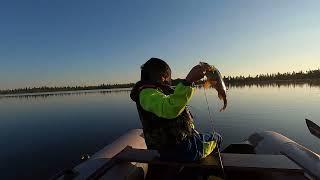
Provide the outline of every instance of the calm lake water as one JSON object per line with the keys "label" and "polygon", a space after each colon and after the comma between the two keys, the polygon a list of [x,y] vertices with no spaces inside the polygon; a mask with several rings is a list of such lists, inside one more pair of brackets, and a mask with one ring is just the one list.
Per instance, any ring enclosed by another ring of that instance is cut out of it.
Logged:
{"label": "calm lake water", "polygon": [[[80,162],[80,156],[85,153],[92,154],[114,140],[129,129],[141,127],[135,105],[129,98],[129,91],[125,89],[119,90],[93,91],[85,91],[66,93],[42,94],[35,96],[0,97],[0,150],[1,170],[0,179],[46,179],[60,170],[75,165]],[[318,153],[320,152],[320,140],[310,134],[305,124],[304,118],[309,118],[320,125],[320,87],[311,87],[307,85],[290,85],[288,86],[271,86],[231,87],[228,92],[229,103],[225,112],[218,112],[223,103],[217,99],[216,91],[212,89],[206,90],[210,106],[213,113],[213,122],[209,120],[206,102],[203,89],[198,88],[190,104],[190,108],[194,115],[197,129],[204,132],[212,130],[214,122],[215,129],[224,136],[224,147],[230,143],[245,140],[251,133],[267,130],[277,131]]]}

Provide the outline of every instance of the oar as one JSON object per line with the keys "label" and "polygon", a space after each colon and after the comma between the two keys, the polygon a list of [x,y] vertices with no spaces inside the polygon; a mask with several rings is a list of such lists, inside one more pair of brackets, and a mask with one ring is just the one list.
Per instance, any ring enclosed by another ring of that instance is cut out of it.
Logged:
{"label": "oar", "polygon": [[306,121],[307,126],[311,134],[319,138],[320,138],[320,127],[316,124],[310,120],[309,119],[305,119]]}

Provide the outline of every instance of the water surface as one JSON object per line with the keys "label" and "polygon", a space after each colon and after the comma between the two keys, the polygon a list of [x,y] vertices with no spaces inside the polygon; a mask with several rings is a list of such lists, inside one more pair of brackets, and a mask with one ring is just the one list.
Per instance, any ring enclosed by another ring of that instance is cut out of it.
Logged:
{"label": "water surface", "polygon": [[[114,140],[129,129],[141,127],[135,105],[130,99],[128,89],[118,89],[116,90],[106,90],[48,93],[29,95],[0,97],[0,150],[1,170],[0,179],[46,179],[58,171],[76,164],[80,162],[80,156],[85,153],[92,154]],[[320,153],[320,140],[310,134],[305,124],[304,118],[309,118],[320,125],[320,112],[319,108],[320,98],[320,87],[305,85],[288,85],[286,86],[250,86],[230,87],[228,93],[229,104],[225,112],[218,112],[222,104],[217,98],[215,90],[209,88],[206,92],[213,117],[209,118],[203,89],[198,89],[190,103],[190,108],[195,118],[196,128],[200,131],[205,132],[212,131],[213,128],[224,136],[224,147],[230,143],[242,141],[254,132],[270,130],[279,132],[316,152]]]}

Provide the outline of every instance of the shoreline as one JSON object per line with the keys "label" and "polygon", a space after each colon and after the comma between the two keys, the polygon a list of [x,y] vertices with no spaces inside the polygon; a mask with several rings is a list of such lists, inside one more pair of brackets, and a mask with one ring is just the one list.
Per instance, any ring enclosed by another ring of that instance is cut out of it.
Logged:
{"label": "shoreline", "polygon": [[[99,90],[104,92],[115,91],[123,91],[124,89],[128,89],[124,91],[127,91],[134,86],[133,82],[129,84],[118,84],[117,86],[111,87],[110,86],[106,88],[106,85],[96,86],[78,87],[80,86],[72,87],[44,87],[27,89],[5,90],[0,91],[0,97],[20,96],[31,95],[47,95],[60,93],[67,94],[80,92],[88,92],[99,91]],[[244,80],[230,81],[226,80],[226,85],[229,86],[240,86],[263,85],[279,85],[302,84],[307,84],[311,86],[320,86],[320,78],[318,79],[311,79],[289,80],[253,80],[248,80],[242,79]],[[13,93],[12,94],[13,91],[18,91]]]}

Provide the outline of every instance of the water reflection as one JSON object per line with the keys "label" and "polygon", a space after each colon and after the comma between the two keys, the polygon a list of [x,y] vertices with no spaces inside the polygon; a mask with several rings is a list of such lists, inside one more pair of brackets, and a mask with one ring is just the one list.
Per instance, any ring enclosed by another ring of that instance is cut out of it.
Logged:
{"label": "water reflection", "polygon": [[[127,92],[128,94],[131,90],[131,88],[125,88],[123,89],[115,89],[93,90],[86,90],[74,91],[58,92],[36,93],[22,94],[0,95],[0,99],[3,98],[9,98],[28,99],[45,98],[58,96],[62,97],[63,96],[80,96],[94,93],[103,94],[101,95],[109,94],[113,94]],[[227,84],[227,89],[238,88],[250,88],[254,87],[259,88],[272,88],[276,87],[278,88],[283,87],[292,88],[299,87],[320,88],[320,83],[315,83],[295,82],[297,83],[281,82],[274,83],[266,82],[263,82],[259,83],[239,83]],[[201,86],[200,86],[195,87],[200,89],[203,87]]]}

